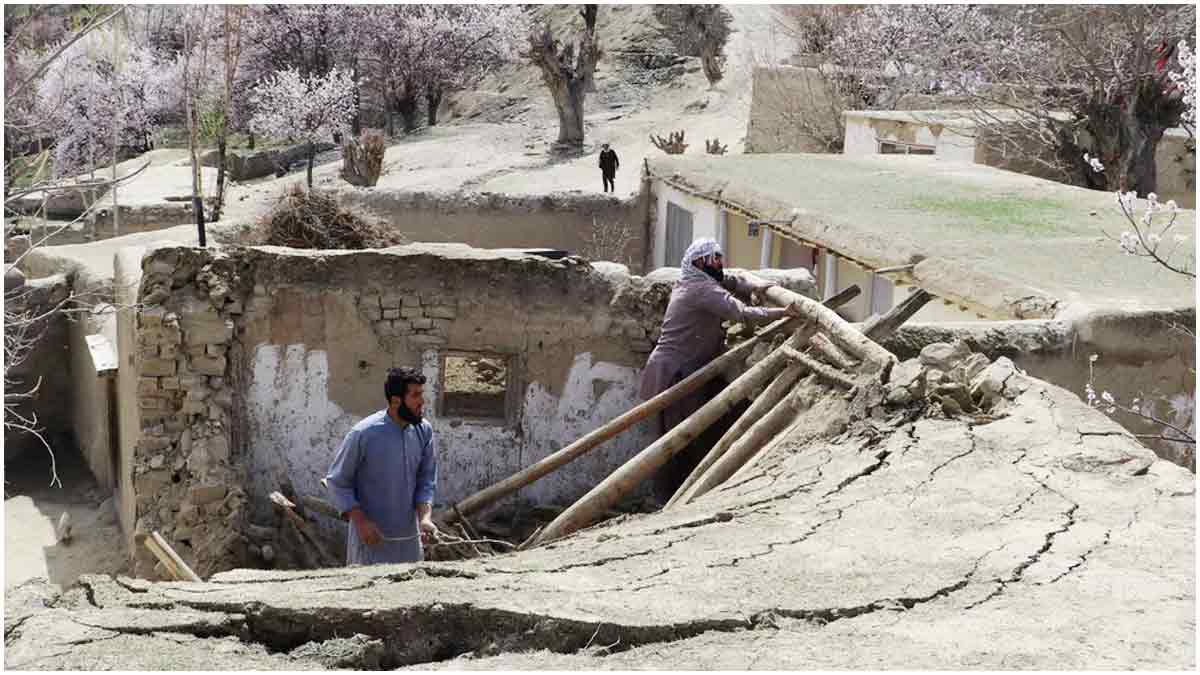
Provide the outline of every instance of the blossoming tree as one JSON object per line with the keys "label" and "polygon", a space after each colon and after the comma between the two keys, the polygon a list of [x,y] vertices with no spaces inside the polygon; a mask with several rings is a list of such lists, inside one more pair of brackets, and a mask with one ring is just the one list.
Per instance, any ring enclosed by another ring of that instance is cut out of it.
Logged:
{"label": "blossoming tree", "polygon": [[277,73],[260,83],[252,94],[251,105],[254,111],[249,125],[256,133],[275,138],[295,138],[307,144],[307,186],[312,189],[316,142],[326,140],[333,141],[335,136],[348,132],[356,111],[355,94],[355,83],[348,73],[336,68],[323,75],[304,75],[297,69],[291,68]]}

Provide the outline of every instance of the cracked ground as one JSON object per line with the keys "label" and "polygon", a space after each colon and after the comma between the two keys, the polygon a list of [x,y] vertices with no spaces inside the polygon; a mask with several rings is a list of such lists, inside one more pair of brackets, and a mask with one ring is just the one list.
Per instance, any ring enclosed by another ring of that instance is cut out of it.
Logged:
{"label": "cracked ground", "polygon": [[1034,380],[1004,418],[988,424],[897,417],[831,438],[816,438],[800,424],[749,470],[682,509],[607,523],[524,553],[471,561],[301,572],[231,571],[200,585],[90,576],[64,594],[22,585],[6,597],[5,667],[16,669],[297,669],[346,668],[493,669],[1193,669],[1195,665],[1195,478],[1190,472],[1153,456],[1118,426],[1061,389]]}

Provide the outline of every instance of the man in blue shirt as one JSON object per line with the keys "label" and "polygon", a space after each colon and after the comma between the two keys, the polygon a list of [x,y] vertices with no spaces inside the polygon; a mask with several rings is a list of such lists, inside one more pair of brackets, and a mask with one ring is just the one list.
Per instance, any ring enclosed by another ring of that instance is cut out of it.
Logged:
{"label": "man in blue shirt", "polygon": [[394,368],[389,370],[385,385],[385,396],[389,407],[362,420],[347,434],[337,452],[325,480],[334,504],[349,521],[347,565],[355,565],[422,561],[422,544],[438,533],[431,518],[437,475],[431,425],[422,418],[424,376],[413,368]]}

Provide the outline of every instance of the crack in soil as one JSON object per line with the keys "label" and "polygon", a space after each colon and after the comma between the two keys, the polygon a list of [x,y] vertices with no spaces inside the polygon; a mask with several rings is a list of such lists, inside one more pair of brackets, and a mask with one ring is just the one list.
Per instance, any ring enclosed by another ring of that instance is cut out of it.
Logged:
{"label": "crack in soil", "polygon": [[911,489],[912,495],[907,508],[911,509],[913,505],[918,497],[917,493],[925,486],[933,482],[935,476],[939,471],[955,461],[971,454],[977,449],[977,440],[973,433],[968,432],[968,437],[970,441],[970,446],[966,451],[953,456],[944,461],[933,468],[927,477]]}
{"label": "crack in soil", "polygon": [[574,563],[555,568],[543,570],[533,569],[516,570],[499,568],[485,567],[484,571],[490,573],[519,575],[528,574],[552,574],[559,573],[582,567],[592,567],[601,566],[611,562],[615,562],[643,556],[669,549],[675,545],[689,540],[696,537],[700,533],[694,533],[681,538],[673,540],[661,547],[643,550],[623,555],[610,556],[586,562]]}
{"label": "crack in soil", "polygon": [[1111,529],[1107,529],[1105,533],[1103,540],[1080,555],[1079,559],[1068,567],[1065,571],[1046,582],[1039,582],[1046,584],[1051,584],[1056,582],[1065,577],[1084,564],[1092,553],[1109,544],[1111,540]]}
{"label": "crack in soil", "polygon": [[1073,503],[1063,514],[1068,518],[1061,527],[1046,534],[1042,546],[1030,556],[1016,567],[1007,579],[997,579],[998,587],[982,599],[964,608],[970,610],[1002,594],[1008,585],[1021,581],[1026,570],[1041,559],[1041,556],[1049,551],[1058,536],[1068,531],[1075,523],[1075,513],[1080,505]]}

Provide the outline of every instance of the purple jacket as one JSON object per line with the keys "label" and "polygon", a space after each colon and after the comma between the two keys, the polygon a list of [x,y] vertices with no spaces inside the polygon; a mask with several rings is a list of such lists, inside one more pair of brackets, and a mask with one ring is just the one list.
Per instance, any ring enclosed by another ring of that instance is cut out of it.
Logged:
{"label": "purple jacket", "polygon": [[724,320],[759,323],[780,318],[785,315],[785,309],[748,306],[732,295],[730,290],[748,297],[754,287],[747,281],[735,275],[727,275],[723,285],[710,278],[678,282],[673,289],[661,328],[661,334],[646,364],[641,377],[639,396],[646,401],[707,364],[721,353],[725,335],[720,323]]}

